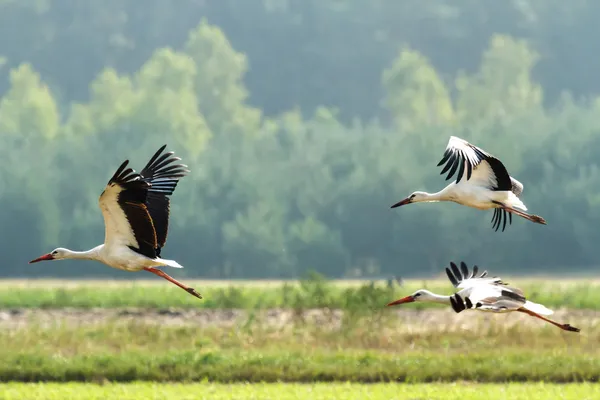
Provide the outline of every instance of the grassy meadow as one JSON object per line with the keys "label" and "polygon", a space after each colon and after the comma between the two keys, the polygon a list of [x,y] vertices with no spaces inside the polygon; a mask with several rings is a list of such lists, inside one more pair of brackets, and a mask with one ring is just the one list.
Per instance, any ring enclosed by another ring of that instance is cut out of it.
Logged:
{"label": "grassy meadow", "polygon": [[292,400],[300,399],[325,400],[335,399],[356,400],[424,399],[431,400],[494,400],[517,399],[540,400],[544,399],[569,400],[592,400],[600,390],[600,384],[571,384],[561,385],[540,383],[530,384],[473,384],[467,383],[445,384],[384,384],[364,385],[348,383],[334,384],[217,384],[170,384],[142,383],[120,384],[26,384],[12,383],[0,386],[0,398],[7,400],[35,399],[44,400],[97,400],[115,398],[122,400],[161,400],[165,399],[196,400],[259,400],[269,399]]}
{"label": "grassy meadow", "polygon": [[506,326],[500,318],[478,321],[470,325],[452,324],[450,315],[438,314],[436,325],[422,327],[415,321],[403,324],[403,318],[392,315],[385,317],[353,317],[334,324],[296,321],[281,325],[263,324],[259,317],[248,317],[238,325],[228,326],[191,324],[169,325],[134,321],[114,321],[71,326],[57,321],[52,325],[29,325],[1,331],[0,341],[9,345],[0,348],[0,380],[34,382],[39,381],[147,381],[278,382],[351,381],[364,383],[398,381],[406,382],[459,381],[495,382],[522,381],[568,382],[597,381],[600,377],[600,350],[599,319],[586,322],[583,317],[570,322],[583,328],[579,335],[534,321]]}
{"label": "grassy meadow", "polygon": [[521,398],[592,399],[600,377],[600,282],[591,280],[554,280],[516,279],[507,281],[524,289],[531,299],[556,309],[552,318],[581,328],[581,333],[566,332],[526,315],[467,312],[457,314],[444,306],[413,304],[388,309],[385,303],[423,287],[442,293],[451,293],[453,288],[446,280],[409,281],[389,287],[385,282],[331,282],[316,277],[298,282],[190,282],[206,297],[202,301],[163,281],[120,282],[110,281],[0,281],[0,344],[0,381],[0,399],[73,399],[84,398],[161,399],[165,398],[256,399],[353,398],[384,399],[424,398],[431,399],[480,399]]}
{"label": "grassy meadow", "polygon": [[[0,281],[0,308],[92,308],[96,307],[107,308],[130,307],[155,308],[258,309],[286,308],[297,309],[320,308],[369,310],[378,309],[397,297],[406,295],[423,288],[442,294],[451,294],[454,289],[446,278],[431,280],[407,280],[400,286],[395,284],[390,287],[382,280],[376,282],[362,281],[327,281],[315,274],[309,279],[285,282],[277,281],[251,281],[243,282],[181,280],[199,291],[205,299],[199,300],[160,278],[150,281],[104,281],[8,280]],[[530,300],[542,303],[551,308],[562,308],[600,310],[600,280],[582,279],[507,279],[507,283],[521,287]],[[410,305],[414,309],[435,308],[439,305],[418,303]]]}

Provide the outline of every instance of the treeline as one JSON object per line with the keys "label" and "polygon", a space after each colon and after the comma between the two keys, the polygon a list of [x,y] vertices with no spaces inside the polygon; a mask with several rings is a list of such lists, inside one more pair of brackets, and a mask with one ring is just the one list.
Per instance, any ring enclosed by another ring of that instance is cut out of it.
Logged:
{"label": "treeline", "polygon": [[[600,179],[597,164],[600,139],[600,101],[575,102],[566,94],[554,108],[544,107],[543,87],[531,78],[538,56],[530,43],[496,34],[488,44],[475,71],[444,79],[423,54],[406,46],[379,75],[384,96],[378,102],[391,117],[391,123],[357,119],[344,123],[335,110],[323,107],[308,115],[295,108],[271,117],[247,103],[249,92],[243,82],[249,59],[233,48],[221,29],[203,21],[189,33],[180,50],[158,47],[136,72],[127,75],[105,67],[89,85],[89,99],[66,106],[30,64],[22,64],[9,70],[9,87],[0,101],[0,180],[0,219],[4,276],[103,276],[132,277],[97,264],[72,262],[26,265],[27,261],[55,247],[89,248],[103,241],[103,220],[97,205],[98,196],[120,162],[129,157],[138,171],[158,147],[167,142],[193,172],[180,183],[173,198],[171,230],[164,257],[178,259],[187,275],[218,278],[299,277],[312,268],[330,277],[377,275],[419,275],[439,273],[449,260],[463,260],[503,272],[565,272],[596,268],[599,217]],[[450,204],[416,205],[393,211],[388,206],[417,189],[436,191],[445,184],[436,167],[450,134],[473,141],[503,159],[512,174],[525,184],[523,199],[531,211],[546,218],[549,226],[539,226],[517,218],[505,233],[493,233],[490,222],[492,214]]]}

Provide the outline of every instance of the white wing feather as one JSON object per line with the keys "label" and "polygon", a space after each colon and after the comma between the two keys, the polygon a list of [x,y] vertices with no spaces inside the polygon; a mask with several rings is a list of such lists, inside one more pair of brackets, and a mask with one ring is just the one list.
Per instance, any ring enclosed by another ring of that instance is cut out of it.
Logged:
{"label": "white wing feather", "polygon": [[514,178],[512,176],[511,178],[512,188],[512,192],[519,198],[522,193],[524,188],[522,183]]}
{"label": "white wing feather", "polygon": [[127,217],[117,202],[118,196],[122,189],[119,185],[107,185],[99,200],[99,206],[102,212],[104,218],[105,228],[105,246],[109,247],[116,246],[131,246],[137,248],[139,246]]}

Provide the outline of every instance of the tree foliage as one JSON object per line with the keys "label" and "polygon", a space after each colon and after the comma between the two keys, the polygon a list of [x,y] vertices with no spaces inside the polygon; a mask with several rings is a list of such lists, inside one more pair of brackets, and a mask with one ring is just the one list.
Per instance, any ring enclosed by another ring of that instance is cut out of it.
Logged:
{"label": "tree foliage", "polygon": [[[311,269],[332,277],[371,275],[438,273],[449,260],[469,260],[495,270],[552,272],[566,265],[579,268],[594,267],[600,193],[597,153],[600,149],[600,100],[591,87],[558,96],[555,88],[571,78],[548,74],[548,54],[559,50],[546,40],[552,17],[540,2],[530,2],[531,8],[496,2],[374,2],[366,10],[360,1],[249,2],[181,2],[178,12],[155,0],[142,9],[131,1],[88,3],[61,15],[71,0],[54,0],[30,7],[20,2],[0,2],[0,34],[6,78],[0,99],[0,222],[4,228],[0,249],[5,257],[4,276],[123,275],[99,265],[76,269],[77,262],[25,265],[26,261],[58,245],[76,249],[92,247],[103,240],[103,221],[96,201],[117,166],[127,158],[138,171],[157,148],[166,142],[192,171],[178,186],[172,201],[172,222],[165,256],[179,260],[188,276],[223,277],[300,277]],[[416,190],[438,191],[445,183],[436,167],[450,134],[468,139],[503,159],[510,173],[525,184],[523,199],[532,212],[546,217],[549,226],[541,226],[516,218],[504,234],[491,231],[491,214],[452,204],[414,205],[392,210],[388,206]],[[442,43],[435,46],[417,34],[425,28],[403,15],[405,26],[389,17],[410,10],[421,16]],[[568,12],[575,22],[586,12],[598,8],[589,1]],[[7,29],[19,32],[27,46],[7,46]],[[467,40],[464,62],[458,63],[457,41]],[[497,15],[491,27],[476,20],[480,15]],[[67,17],[75,19],[68,31],[61,22]],[[529,40],[522,37],[524,31],[537,33]],[[397,38],[408,44],[397,52]],[[130,23],[133,14],[147,21]],[[16,27],[9,16],[24,22]],[[82,18],[94,14],[88,25]]]}
{"label": "tree foliage", "polygon": [[408,50],[403,50],[394,62],[391,68],[384,70],[382,78],[382,84],[387,90],[384,104],[391,111],[397,127],[402,131],[414,131],[422,127],[449,124],[453,118],[453,109],[450,95],[446,86],[430,63],[419,52]]}

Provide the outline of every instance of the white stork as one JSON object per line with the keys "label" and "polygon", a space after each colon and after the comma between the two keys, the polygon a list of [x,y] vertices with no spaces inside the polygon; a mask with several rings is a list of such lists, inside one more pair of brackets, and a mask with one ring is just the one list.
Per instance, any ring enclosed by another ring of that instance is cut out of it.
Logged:
{"label": "white stork", "polygon": [[[508,217],[509,224],[512,224],[512,213],[527,219],[533,222],[546,225],[546,221],[542,217],[526,213],[527,208],[519,198],[523,190],[523,185],[518,181],[510,176],[502,162],[490,154],[460,138],[451,136],[442,159],[437,166],[447,163],[440,174],[448,173],[446,180],[448,180],[457,172],[456,181],[451,183],[439,192],[431,193],[416,191],[403,200],[390,207],[394,208],[411,203],[426,202],[451,201],[463,205],[483,210],[494,208],[492,222],[493,228],[497,231],[503,221],[502,231],[504,231]],[[462,179],[466,173],[466,178]]]}
{"label": "white stork", "polygon": [[528,301],[520,289],[509,286],[498,277],[486,277],[488,271],[484,271],[477,277],[478,267],[474,266],[471,274],[465,263],[461,262],[460,270],[455,263],[450,262],[451,269],[446,267],[446,273],[453,286],[460,290],[451,296],[438,295],[423,289],[417,291],[413,294],[387,304],[389,306],[418,301],[425,302],[432,302],[451,305],[455,312],[459,313],[467,309],[499,313],[518,311],[543,320],[552,324],[563,330],[579,333],[580,329],[567,324],[560,324],[545,317],[542,315],[551,315],[553,311],[540,304]]}
{"label": "white stork", "polygon": [[126,168],[129,160],[124,161],[111,178],[99,199],[99,205],[104,218],[105,228],[105,243],[86,251],[74,251],[63,248],[57,248],[51,252],[31,261],[31,263],[47,260],[76,259],[86,259],[99,261],[111,267],[132,272],[143,270],[153,273],[175,284],[198,298],[203,298],[196,290],[177,281],[156,267],[168,267],[183,268],[176,261],[159,258],[167,237],[170,201],[168,196],[174,192],[179,180],[189,172],[184,164],[171,164],[181,158],[173,156],[173,152],[162,153],[167,145],[163,145],[154,155],[139,174],[131,168]]}

